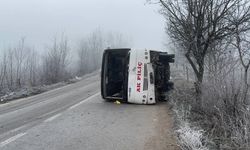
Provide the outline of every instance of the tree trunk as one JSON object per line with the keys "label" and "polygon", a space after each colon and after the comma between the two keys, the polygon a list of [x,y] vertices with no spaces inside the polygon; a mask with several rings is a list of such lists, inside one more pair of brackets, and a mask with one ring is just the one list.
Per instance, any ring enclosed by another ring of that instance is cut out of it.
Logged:
{"label": "tree trunk", "polygon": [[198,107],[202,107],[202,84],[203,80],[204,68],[204,57],[202,58],[200,58],[199,62],[199,66],[198,70],[196,66],[190,57],[188,53],[185,55],[191,65],[196,77],[196,82],[194,84],[196,92],[196,104]]}
{"label": "tree trunk", "polygon": [[248,67],[246,67],[244,71],[244,82],[243,97],[243,101],[245,105],[248,105],[249,104],[248,95],[248,91],[249,87],[248,82]]}
{"label": "tree trunk", "polygon": [[187,81],[189,81],[189,71],[187,65],[186,67],[186,73]]}
{"label": "tree trunk", "polygon": [[199,73],[197,76],[197,81],[195,83],[196,97],[196,103],[198,106],[202,107],[202,85],[203,77],[203,73]]}

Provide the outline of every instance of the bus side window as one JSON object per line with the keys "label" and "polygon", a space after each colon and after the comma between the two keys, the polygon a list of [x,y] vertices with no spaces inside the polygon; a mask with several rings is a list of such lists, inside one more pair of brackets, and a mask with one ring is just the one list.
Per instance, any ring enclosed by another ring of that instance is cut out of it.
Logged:
{"label": "bus side window", "polygon": [[153,84],[154,83],[154,79],[153,74],[154,73],[150,72],[150,83]]}
{"label": "bus side window", "polygon": [[147,66],[148,68],[147,64],[144,64],[144,73],[143,86],[143,91],[144,91],[148,90],[148,71]]}

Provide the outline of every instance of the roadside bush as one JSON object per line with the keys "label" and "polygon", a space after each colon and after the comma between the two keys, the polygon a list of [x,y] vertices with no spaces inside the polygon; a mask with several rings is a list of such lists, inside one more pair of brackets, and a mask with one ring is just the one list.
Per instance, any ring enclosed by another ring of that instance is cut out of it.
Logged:
{"label": "roadside bush", "polygon": [[249,144],[250,138],[250,117],[248,105],[244,105],[243,100],[244,95],[240,80],[229,75],[222,78],[217,78],[215,81],[205,82],[203,86],[203,107],[202,107],[204,114],[200,115],[204,121],[200,124],[207,130],[207,135],[216,142],[219,149],[224,148],[236,148],[249,149],[250,143]]}
{"label": "roadside bush", "polygon": [[176,76],[174,80],[175,84],[175,90],[172,91],[170,95],[170,103],[176,115],[178,127],[176,130],[177,136],[183,150],[196,149],[244,149],[250,149],[250,116],[249,107],[243,104],[243,90],[241,85],[240,78],[235,78],[234,74],[229,74],[226,76],[219,76],[211,78],[205,82],[203,84],[202,106],[197,106],[195,98],[195,91],[193,83],[186,80],[179,75],[179,77],[175,71],[172,71]]}

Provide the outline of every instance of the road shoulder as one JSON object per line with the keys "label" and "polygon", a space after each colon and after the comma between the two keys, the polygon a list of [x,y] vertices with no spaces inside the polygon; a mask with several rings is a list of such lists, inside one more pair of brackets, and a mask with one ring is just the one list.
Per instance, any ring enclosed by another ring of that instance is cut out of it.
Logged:
{"label": "road shoulder", "polygon": [[169,105],[165,102],[164,102],[156,104],[160,106],[158,106],[157,116],[155,116],[154,122],[156,122],[155,125],[155,129],[154,129],[156,134],[148,139],[146,144],[145,146],[145,150],[179,150],[180,148],[178,147],[177,140],[176,140],[173,126],[174,124],[173,118],[173,114],[171,110]]}

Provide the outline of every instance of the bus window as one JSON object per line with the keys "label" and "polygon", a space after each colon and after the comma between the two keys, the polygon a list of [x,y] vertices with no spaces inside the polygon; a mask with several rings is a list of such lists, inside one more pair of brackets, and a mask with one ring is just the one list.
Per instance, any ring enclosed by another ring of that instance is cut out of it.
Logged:
{"label": "bus window", "polygon": [[144,64],[144,74],[143,87],[143,91],[149,90],[148,89],[148,73],[147,64]]}

